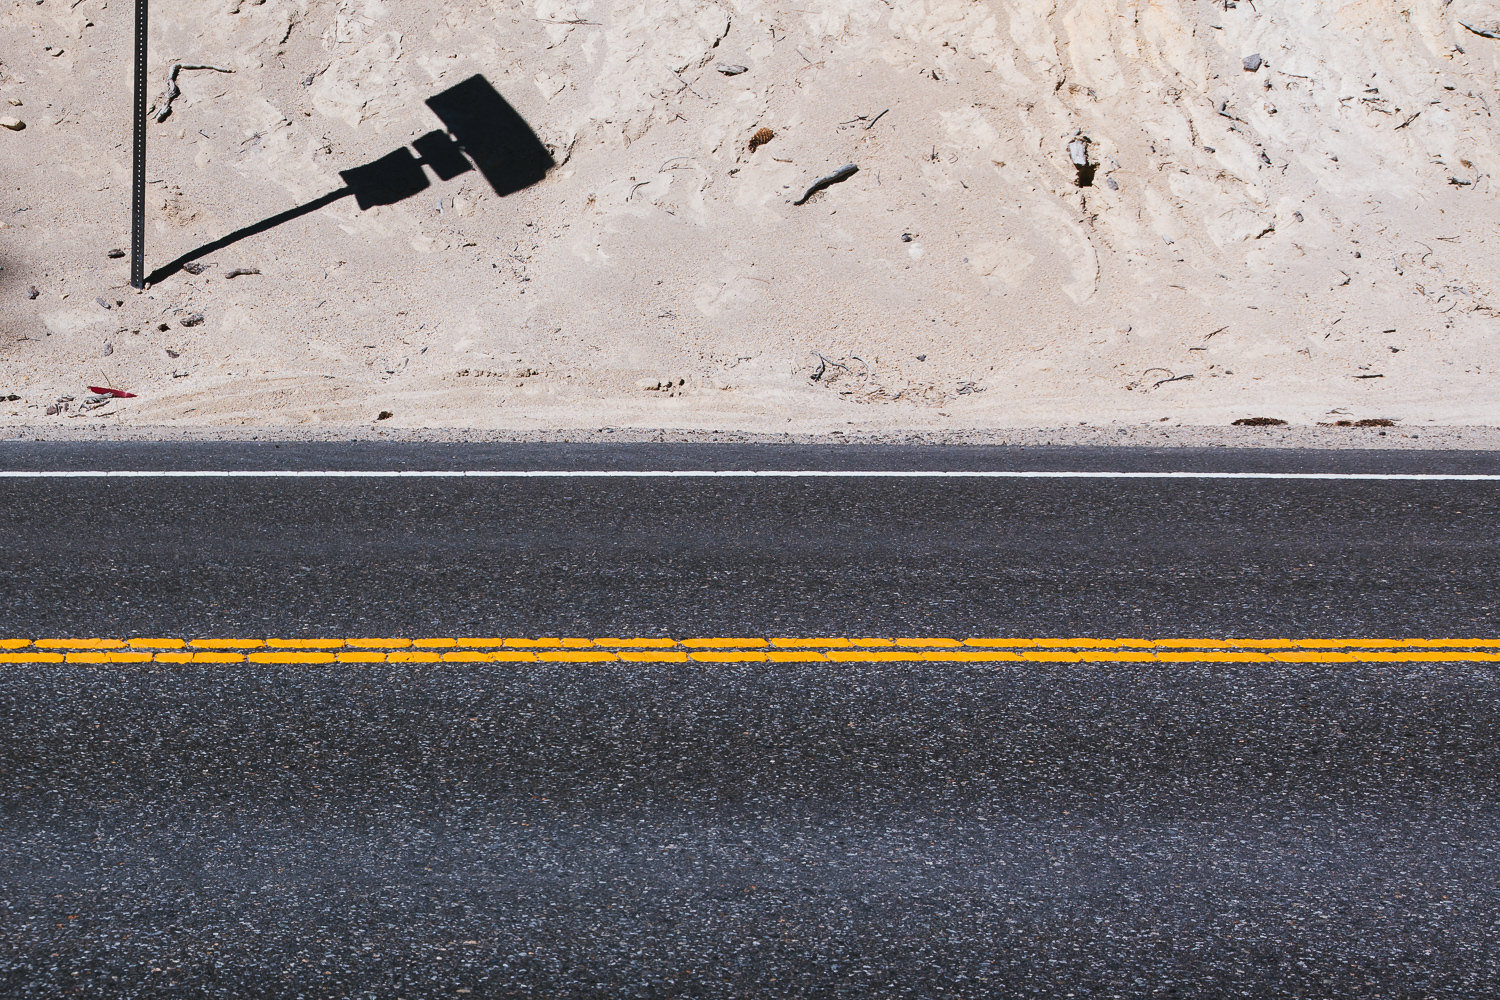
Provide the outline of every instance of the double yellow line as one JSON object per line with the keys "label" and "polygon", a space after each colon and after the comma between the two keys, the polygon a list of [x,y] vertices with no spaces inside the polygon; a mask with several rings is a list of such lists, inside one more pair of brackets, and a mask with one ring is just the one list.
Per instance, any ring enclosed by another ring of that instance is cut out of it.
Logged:
{"label": "double yellow line", "polygon": [[96,638],[0,639],[0,664],[244,664],[481,663],[860,663],[895,662],[1212,663],[1500,662],[1500,639],[1237,639],[937,638],[512,638],[339,638],[268,639]]}

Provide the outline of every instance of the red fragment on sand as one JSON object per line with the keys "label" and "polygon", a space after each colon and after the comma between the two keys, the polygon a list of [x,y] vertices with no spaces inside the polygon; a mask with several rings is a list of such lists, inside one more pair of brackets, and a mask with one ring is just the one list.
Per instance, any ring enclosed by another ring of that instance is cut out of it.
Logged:
{"label": "red fragment on sand", "polygon": [[136,394],[111,388],[104,387],[88,386],[89,391],[96,394],[110,396],[118,398],[136,398]]}

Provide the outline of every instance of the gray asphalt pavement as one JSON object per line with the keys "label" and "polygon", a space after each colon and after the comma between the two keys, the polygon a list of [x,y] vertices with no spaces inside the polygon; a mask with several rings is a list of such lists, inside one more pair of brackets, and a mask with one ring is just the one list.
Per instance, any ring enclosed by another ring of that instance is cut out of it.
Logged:
{"label": "gray asphalt pavement", "polygon": [[[1495,664],[609,664],[0,666],[0,995],[20,997],[1479,997],[1500,979],[1500,686]],[[1497,483],[1094,480],[0,480],[0,636],[976,635],[1216,637],[1496,636]],[[1153,468],[1497,472],[1490,456],[754,449],[110,448],[0,447],[0,468],[742,467]]]}

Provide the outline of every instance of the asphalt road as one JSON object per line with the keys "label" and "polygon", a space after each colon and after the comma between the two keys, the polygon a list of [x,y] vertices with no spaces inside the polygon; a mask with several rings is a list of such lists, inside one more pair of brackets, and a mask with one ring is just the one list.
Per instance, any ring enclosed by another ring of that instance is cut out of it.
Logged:
{"label": "asphalt road", "polygon": [[[0,667],[0,995],[127,997],[1477,997],[1500,981],[1500,687],[1495,663],[1213,664],[454,664],[143,666],[34,664]],[[1497,636],[1500,484],[1454,482],[1243,480],[444,480],[0,479],[0,636],[898,635],[1219,637]],[[882,467],[1496,472],[1486,455],[744,449],[100,448],[0,446],[0,468]]]}

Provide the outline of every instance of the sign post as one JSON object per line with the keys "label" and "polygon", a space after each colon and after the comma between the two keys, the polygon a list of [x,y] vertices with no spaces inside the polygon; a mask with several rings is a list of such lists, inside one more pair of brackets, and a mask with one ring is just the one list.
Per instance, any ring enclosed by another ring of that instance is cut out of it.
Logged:
{"label": "sign post", "polygon": [[133,124],[133,179],[131,246],[131,285],[138,290],[144,287],[146,164],[147,80],[147,0],[136,0]]}

